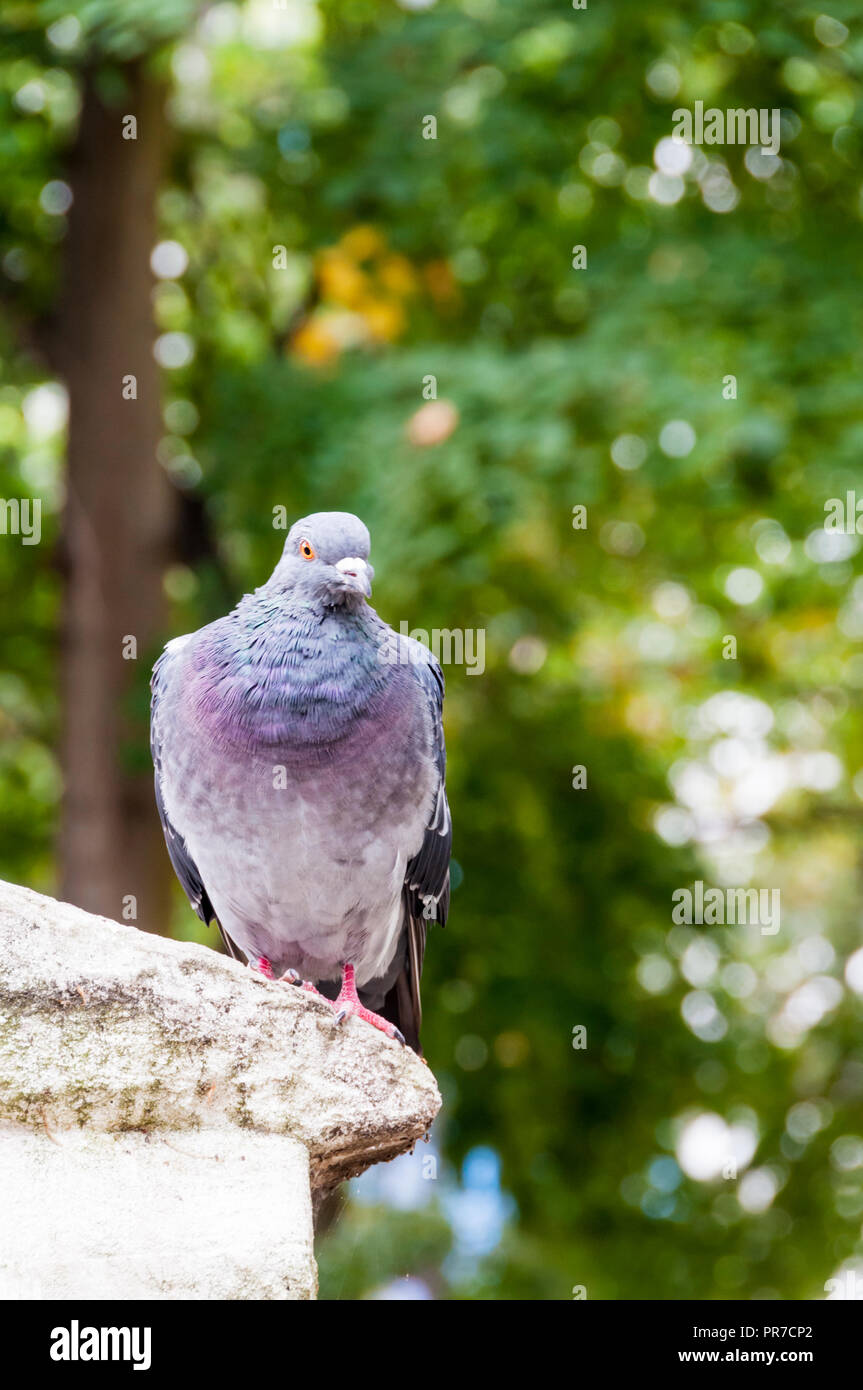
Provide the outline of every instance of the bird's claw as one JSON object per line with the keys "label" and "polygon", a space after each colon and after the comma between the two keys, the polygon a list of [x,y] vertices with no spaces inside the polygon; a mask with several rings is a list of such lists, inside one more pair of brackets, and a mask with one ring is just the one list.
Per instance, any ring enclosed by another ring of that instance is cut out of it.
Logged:
{"label": "bird's claw", "polygon": [[[349,1014],[362,1019],[389,1037],[406,1046],[405,1037],[396,1026],[364,1006],[357,995],[353,967],[348,966],[346,970],[340,994],[335,1003],[323,995],[311,981],[303,980],[299,972],[292,968],[286,970],[278,981],[303,989],[321,999],[334,1010],[334,1024],[339,1027]],[[259,958],[252,968],[270,979],[274,978],[271,964],[264,958]]]}
{"label": "bird's claw", "polygon": [[340,992],[333,1006],[335,1013],[335,1022],[338,1027],[348,1014],[362,1019],[389,1037],[400,1042],[402,1046],[406,1045],[404,1036],[394,1024],[364,1006],[360,999],[357,991],[354,966],[347,962],[343,967],[343,976]]}
{"label": "bird's claw", "polygon": [[406,1041],[403,1034],[396,1026],[372,1011],[367,1009],[358,1001],[338,999],[333,1006],[335,1010],[334,1024],[338,1027],[349,1014],[362,1019],[389,1037],[399,1042],[402,1046],[406,1046]]}
{"label": "bird's claw", "polygon": [[330,1004],[330,1000],[326,999],[311,981],[303,980],[299,972],[290,967],[280,978],[280,982],[286,983],[303,989]]}

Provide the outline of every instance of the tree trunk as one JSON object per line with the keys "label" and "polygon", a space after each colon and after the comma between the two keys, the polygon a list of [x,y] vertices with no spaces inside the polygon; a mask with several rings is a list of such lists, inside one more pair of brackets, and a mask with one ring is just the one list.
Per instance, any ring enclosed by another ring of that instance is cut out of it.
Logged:
{"label": "tree trunk", "polygon": [[[137,64],[124,69],[126,92],[115,107],[104,104],[91,74],[86,83],[79,133],[69,169],[74,201],[70,214],[63,297],[54,333],[57,361],[70,395],[67,501],[64,522],[63,698],[65,799],[61,836],[61,888],[64,897],[89,911],[133,921],[153,930],[167,926],[171,877],[154,806],[151,773],[139,754],[145,734],[143,699],[132,709],[131,693],[145,687],[139,662],[146,661],[163,626],[162,578],[173,528],[174,502],[171,486],[155,457],[160,428],[159,379],[153,352],[150,255],[156,240],[156,203],[165,149],[164,93]],[[137,117],[137,139],[123,139],[123,116]],[[137,379],[137,399],[123,399],[123,377]],[[130,638],[137,644],[137,660],[123,657]]]}

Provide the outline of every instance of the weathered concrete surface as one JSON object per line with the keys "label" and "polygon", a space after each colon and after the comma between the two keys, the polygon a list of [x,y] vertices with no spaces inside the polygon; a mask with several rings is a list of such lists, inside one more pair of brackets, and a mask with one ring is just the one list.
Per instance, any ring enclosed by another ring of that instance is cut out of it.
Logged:
{"label": "weathered concrete surface", "polygon": [[298,1141],[246,1131],[190,1131],[183,1134],[100,1134],[87,1129],[41,1132],[8,1122],[0,1126],[0,1167],[7,1196],[0,1222],[0,1299],[313,1299],[317,1285],[312,1236],[308,1155]]}
{"label": "weathered concrete surface", "polygon": [[432,1074],[413,1054],[352,1017],[336,1028],[329,1006],[294,987],[271,983],[205,947],[168,941],[0,882],[0,1170],[7,1199],[0,1214],[0,1297],[12,1297],[25,1276],[32,1284],[25,1297],[299,1298],[314,1296],[310,1187],[318,1191],[406,1150],[427,1131],[441,1102]]}

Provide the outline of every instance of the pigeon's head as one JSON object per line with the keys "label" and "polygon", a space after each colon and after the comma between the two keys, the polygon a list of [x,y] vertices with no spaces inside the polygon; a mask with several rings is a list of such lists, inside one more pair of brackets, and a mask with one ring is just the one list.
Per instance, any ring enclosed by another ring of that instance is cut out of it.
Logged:
{"label": "pigeon's head", "polygon": [[345,512],[318,512],[297,521],[288,533],[282,556],[274,573],[272,583],[303,598],[328,606],[357,606],[370,595],[374,570],[368,562],[370,538],[367,528],[355,515]]}

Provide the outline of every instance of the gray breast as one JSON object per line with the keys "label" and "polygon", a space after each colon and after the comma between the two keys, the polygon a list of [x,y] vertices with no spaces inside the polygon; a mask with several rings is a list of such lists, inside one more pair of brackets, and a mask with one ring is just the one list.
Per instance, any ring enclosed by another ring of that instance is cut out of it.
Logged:
{"label": "gray breast", "polygon": [[409,672],[394,666],[370,707],[315,741],[310,753],[306,730],[296,737],[287,726],[280,741],[270,738],[265,749],[234,744],[196,718],[196,683],[187,680],[178,704],[169,751],[173,771],[165,797],[168,815],[183,835],[225,931],[247,954],[267,956],[278,974],[291,967],[312,980],[336,980],[345,961],[355,964],[359,986],[384,974],[398,948],[402,922],[402,891],[406,863],[421,845],[438,779],[430,756],[429,713]]}

